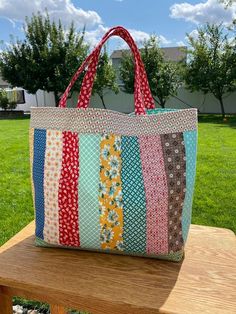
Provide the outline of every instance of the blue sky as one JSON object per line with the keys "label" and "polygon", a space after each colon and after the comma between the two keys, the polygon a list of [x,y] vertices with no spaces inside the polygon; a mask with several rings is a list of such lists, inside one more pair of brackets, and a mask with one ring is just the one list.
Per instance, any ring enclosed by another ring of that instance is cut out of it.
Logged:
{"label": "blue sky", "polygon": [[[23,39],[24,34],[22,30],[22,26],[25,15],[31,16],[32,12],[43,11],[46,7],[52,19],[61,18],[64,25],[67,25],[73,20],[79,30],[86,24],[86,39],[93,47],[108,28],[117,25],[121,25],[129,29],[135,39],[139,44],[151,34],[156,34],[159,38],[161,46],[176,46],[186,44],[186,33],[196,33],[197,27],[206,22],[222,22],[227,26],[236,15],[236,4],[231,8],[227,10],[216,0],[165,0],[161,1],[155,0],[36,0],[0,0],[0,39],[7,44],[10,42],[10,35]],[[112,41],[109,45],[110,50],[116,48],[122,48],[124,44],[119,41]]]}

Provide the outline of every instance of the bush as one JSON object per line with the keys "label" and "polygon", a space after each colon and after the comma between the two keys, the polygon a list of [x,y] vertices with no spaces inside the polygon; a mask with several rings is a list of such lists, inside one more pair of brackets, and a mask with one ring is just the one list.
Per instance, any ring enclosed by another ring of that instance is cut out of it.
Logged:
{"label": "bush", "polygon": [[6,91],[2,89],[1,91],[0,89],[0,108],[4,109],[5,110],[10,109],[8,110],[12,110],[16,108],[17,104],[15,101],[9,101],[7,95]]}

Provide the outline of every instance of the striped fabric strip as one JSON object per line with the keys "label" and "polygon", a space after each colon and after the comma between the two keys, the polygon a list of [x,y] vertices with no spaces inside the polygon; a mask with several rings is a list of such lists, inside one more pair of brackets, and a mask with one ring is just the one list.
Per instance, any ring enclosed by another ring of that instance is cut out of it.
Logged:
{"label": "striped fabric strip", "polygon": [[140,157],[140,150],[138,138],[135,137],[121,136],[121,148],[122,168],[121,172],[122,188],[124,211],[123,209],[124,217],[124,245],[125,251],[142,254],[146,253],[146,203],[143,178],[142,175],[142,169]]}
{"label": "striped fabric strip", "polygon": [[182,212],[186,189],[186,162],[184,141],[182,133],[175,133],[169,134],[161,135],[161,139],[164,157],[166,174],[167,174],[168,194],[168,200],[169,208],[168,221],[169,249],[169,253],[180,251],[183,249],[182,224],[181,222],[182,218]]}
{"label": "striped fabric strip", "polygon": [[58,200],[59,208],[59,240],[61,245],[76,247],[80,247],[79,234],[79,227],[78,223],[79,219],[78,208],[78,185],[79,163],[78,141],[78,137],[77,133],[72,132],[68,131],[64,131],[62,134],[63,141],[62,156],[62,163],[61,174],[59,182]]}
{"label": "striped fabric strip", "polygon": [[168,193],[167,180],[160,136],[144,136],[139,138],[143,176],[146,196],[147,216],[147,240],[146,249],[148,254],[164,254],[168,253]]}
{"label": "striped fabric strip", "polygon": [[34,149],[33,172],[33,176],[35,196],[35,205],[36,227],[36,236],[44,240],[43,232],[44,228],[44,163],[45,159],[46,137],[46,130],[40,129],[34,129]]}
{"label": "striped fabric strip", "polygon": [[182,229],[184,242],[186,242],[188,232],[191,221],[192,207],[193,195],[195,179],[196,170],[196,166],[197,144],[197,132],[195,131],[186,131],[188,132],[184,132],[184,138],[186,153],[186,192],[183,210],[182,219]]}
{"label": "striped fabric strip", "polygon": [[46,149],[45,157],[44,174],[44,187],[45,209],[44,239],[47,242],[51,244],[59,244],[59,215],[58,198],[59,180],[61,171],[62,157],[62,132],[55,130],[47,130]]}
{"label": "striped fabric strip", "polygon": [[35,195],[33,179],[33,168],[34,152],[34,130],[35,129],[31,128],[29,130],[29,144],[30,160],[30,165],[31,177],[30,175],[31,180],[32,196],[34,206],[35,208]]}
{"label": "striped fabric strip", "polygon": [[101,135],[81,134],[79,137],[79,163],[80,167],[79,182],[79,209],[80,243],[80,247],[85,248],[100,249],[100,220],[99,205],[98,194],[100,161],[100,147]]}
{"label": "striped fabric strip", "polygon": [[121,137],[110,134],[102,137],[100,145],[100,171],[99,194],[100,220],[100,233],[101,249],[110,249],[122,251],[123,249],[123,202],[122,198],[121,175]]}

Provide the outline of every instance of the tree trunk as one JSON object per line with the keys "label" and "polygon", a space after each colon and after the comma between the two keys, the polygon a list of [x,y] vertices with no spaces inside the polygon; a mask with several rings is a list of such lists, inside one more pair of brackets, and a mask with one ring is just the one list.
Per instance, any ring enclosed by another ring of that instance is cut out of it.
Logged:
{"label": "tree trunk", "polygon": [[225,111],[224,106],[223,99],[224,98],[220,97],[218,98],[220,103],[222,116],[223,120],[225,117]]}
{"label": "tree trunk", "polygon": [[99,95],[100,98],[102,102],[102,104],[105,110],[106,109],[107,109],[104,101],[104,97],[101,95]]}
{"label": "tree trunk", "polygon": [[39,104],[38,103],[38,99],[37,92],[35,93],[37,108]]}
{"label": "tree trunk", "polygon": [[156,103],[155,105],[158,104],[156,105],[160,106],[160,103],[158,99],[153,96],[153,98]]}
{"label": "tree trunk", "polygon": [[154,97],[153,98],[161,108],[165,108],[165,103],[166,103],[165,99],[163,99],[159,97],[158,98],[160,99],[158,99]]}
{"label": "tree trunk", "polygon": [[58,107],[60,99],[60,98],[57,91],[54,91],[54,95],[56,107]]}
{"label": "tree trunk", "polygon": [[46,100],[45,91],[43,91],[44,101],[44,106],[46,106]]}
{"label": "tree trunk", "polygon": [[164,110],[166,102],[165,99],[161,98],[160,100],[160,104],[161,108],[163,108]]}

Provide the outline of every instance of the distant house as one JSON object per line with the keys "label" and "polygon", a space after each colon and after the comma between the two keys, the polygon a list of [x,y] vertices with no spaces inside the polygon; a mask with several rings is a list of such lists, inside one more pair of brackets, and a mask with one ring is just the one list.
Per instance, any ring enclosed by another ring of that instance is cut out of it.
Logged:
{"label": "distant house", "polygon": [[0,88],[5,88],[9,87],[9,83],[3,80],[1,76],[1,73],[0,75]]}
{"label": "distant house", "polygon": [[[167,47],[161,48],[162,53],[163,51],[164,60],[168,61],[177,62],[181,62],[186,63],[187,59],[187,47],[185,46],[179,46],[177,47]],[[114,50],[110,57],[112,61],[112,64],[118,75],[121,62],[121,60],[124,53],[130,52],[130,50],[128,49],[125,49],[121,50]],[[122,81],[118,78],[118,84],[122,86]]]}
{"label": "distant house", "polygon": [[54,94],[52,93],[48,93],[41,90],[40,90],[35,94],[31,94],[27,93],[24,89],[16,87],[12,88],[12,86],[7,82],[3,80],[3,79],[0,72],[0,89],[4,89],[7,93],[7,96],[10,101],[15,101],[17,102],[17,106],[16,110],[22,110],[26,112],[30,111],[31,106],[32,107],[43,106],[55,106]]}

